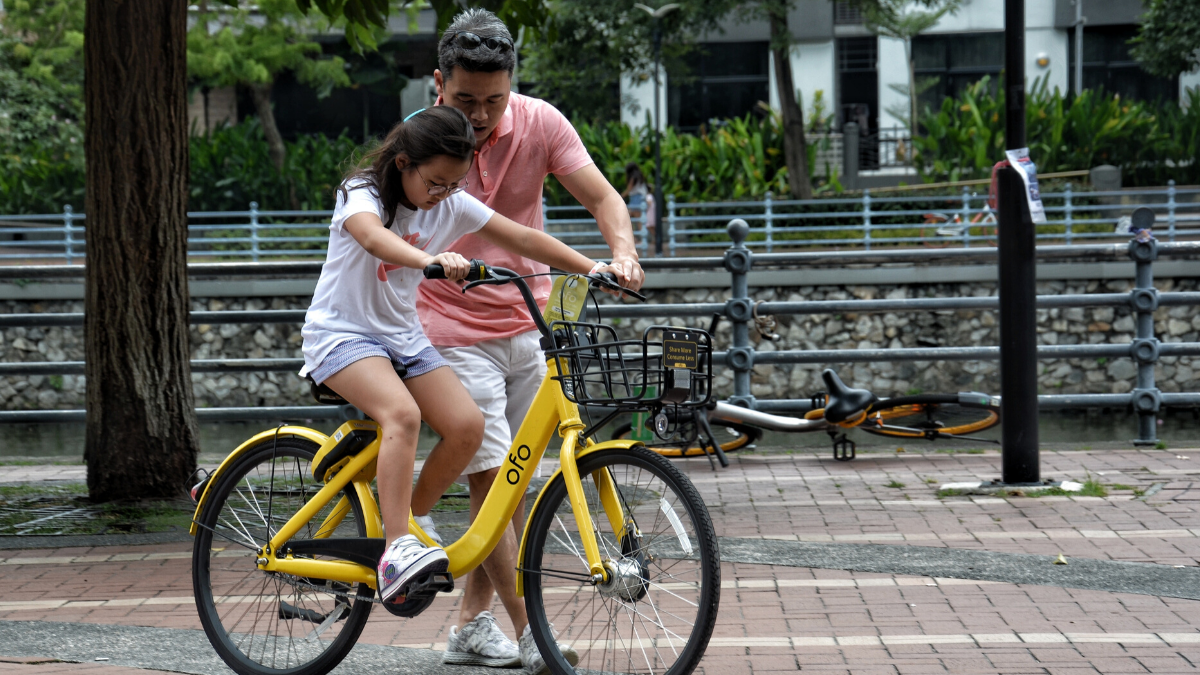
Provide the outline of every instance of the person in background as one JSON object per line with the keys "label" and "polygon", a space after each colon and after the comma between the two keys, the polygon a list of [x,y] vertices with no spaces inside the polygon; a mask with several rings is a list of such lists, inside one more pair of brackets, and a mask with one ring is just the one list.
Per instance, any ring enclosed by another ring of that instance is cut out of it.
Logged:
{"label": "person in background", "polygon": [[630,162],[625,166],[626,186],[621,196],[628,200],[628,207],[631,219],[636,220],[646,214],[646,243],[648,250],[653,239],[655,223],[655,212],[652,207],[653,201],[653,196],[650,192],[645,176],[640,167],[634,162]]}

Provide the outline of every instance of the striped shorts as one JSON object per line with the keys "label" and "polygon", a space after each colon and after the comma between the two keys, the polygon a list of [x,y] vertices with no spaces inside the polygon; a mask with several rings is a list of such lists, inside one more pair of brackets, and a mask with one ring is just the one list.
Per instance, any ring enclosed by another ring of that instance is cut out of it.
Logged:
{"label": "striped shorts", "polygon": [[323,383],[326,379],[355,362],[368,357],[377,356],[387,358],[395,364],[402,365],[407,369],[405,380],[425,374],[437,368],[449,365],[433,347],[427,347],[414,356],[404,355],[371,338],[361,337],[343,341],[335,346],[309,375],[318,384]]}

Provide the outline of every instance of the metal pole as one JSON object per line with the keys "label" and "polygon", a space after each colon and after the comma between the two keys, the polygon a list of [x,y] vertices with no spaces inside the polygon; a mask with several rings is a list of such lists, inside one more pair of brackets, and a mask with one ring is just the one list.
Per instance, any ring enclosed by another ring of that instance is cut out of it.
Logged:
{"label": "metal pole", "polygon": [[1074,0],[1075,10],[1074,38],[1075,44],[1075,54],[1074,83],[1073,92],[1077,97],[1082,93],[1083,55],[1083,29],[1084,19],[1082,13],[1082,6],[1083,0]]}
{"label": "metal pole", "polygon": [[661,40],[661,22],[660,18],[654,18],[653,37],[655,61],[654,81],[655,85],[654,96],[654,118],[655,122],[654,137],[655,171],[654,203],[656,228],[655,233],[655,253],[661,257],[663,250],[663,197],[662,180],[660,100]]}
{"label": "metal pole", "polygon": [[753,305],[749,297],[747,276],[753,261],[753,255],[747,248],[744,242],[749,233],[749,226],[743,219],[734,219],[728,224],[727,231],[734,243],[724,254],[724,266],[731,276],[731,296],[725,305],[724,315],[731,321],[733,329],[733,344],[727,355],[727,363],[734,371],[734,394],[729,400],[732,404],[750,408],[754,408],[754,398],[751,392],[750,376],[755,354],[749,339],[749,324],[753,316]]}
{"label": "metal pole", "polygon": [[[1026,202],[1024,184],[1016,169],[1009,167],[1002,170],[999,177],[999,302],[1002,415],[1002,481],[1007,484],[1035,483],[1040,481],[1038,446],[1036,279],[1035,229]],[[1024,0],[1005,0],[1005,26],[1006,148],[1011,149],[1025,148]]]}
{"label": "metal pole", "polygon": [[1135,262],[1135,287],[1131,292],[1131,304],[1136,316],[1136,337],[1131,347],[1131,355],[1137,365],[1136,383],[1131,395],[1131,403],[1138,416],[1138,435],[1134,442],[1134,446],[1152,446],[1157,444],[1157,414],[1161,408],[1161,393],[1155,382],[1155,368],[1160,352],[1160,343],[1154,336],[1154,312],[1160,304],[1159,294],[1153,284],[1152,262],[1157,259],[1157,241],[1149,233],[1155,221],[1155,215],[1151,209],[1142,207],[1135,210],[1132,215],[1133,230],[1138,234],[1129,242],[1129,255]]}

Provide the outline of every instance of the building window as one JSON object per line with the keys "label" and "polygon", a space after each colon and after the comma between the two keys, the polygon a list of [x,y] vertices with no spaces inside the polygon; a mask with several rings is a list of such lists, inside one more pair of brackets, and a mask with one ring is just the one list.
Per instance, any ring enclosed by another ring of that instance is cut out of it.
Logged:
{"label": "building window", "polygon": [[706,43],[699,46],[688,58],[689,74],[682,84],[670,84],[668,94],[668,124],[684,131],[694,131],[711,119],[726,119],[740,117],[756,109],[759,101],[769,101],[769,42]]}
{"label": "building window", "polygon": [[918,78],[936,78],[936,83],[920,95],[919,108],[923,110],[927,105],[935,109],[939,108],[944,98],[958,96],[964,90],[986,76],[991,76],[993,92],[1004,64],[1004,32],[976,33],[918,36],[913,39],[914,75]]}
{"label": "building window", "polygon": [[865,37],[839,38],[835,42],[837,70],[840,125],[856,121],[864,134],[874,132],[878,126],[878,42],[875,36]]}
{"label": "building window", "polygon": [[[1153,76],[1142,69],[1129,53],[1130,46],[1127,42],[1137,34],[1137,25],[1121,25],[1119,26],[1085,27],[1083,41],[1083,88],[1088,89],[1101,89],[1110,94],[1115,93],[1126,99],[1147,101],[1158,100],[1178,101],[1179,89],[1177,80]],[[1069,50],[1069,89],[1074,91],[1075,69],[1075,45],[1074,30],[1068,32]]]}
{"label": "building window", "polygon": [[859,25],[863,24],[863,18],[861,10],[853,3],[842,0],[835,1],[834,23],[837,25]]}

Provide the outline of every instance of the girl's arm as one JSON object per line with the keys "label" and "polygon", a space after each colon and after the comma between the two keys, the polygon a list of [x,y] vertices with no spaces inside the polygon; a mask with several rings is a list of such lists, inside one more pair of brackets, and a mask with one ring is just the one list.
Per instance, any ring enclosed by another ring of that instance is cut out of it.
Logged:
{"label": "girl's arm", "polygon": [[351,215],[342,226],[368,253],[386,263],[417,269],[423,269],[430,264],[435,263],[441,264],[445,270],[447,278],[454,280],[465,278],[469,271],[470,266],[469,261],[457,253],[447,252],[432,256],[411,245],[386,228],[378,216],[373,213],[364,212]]}
{"label": "girl's arm", "polygon": [[[484,239],[509,251],[533,260],[570,273],[587,274],[596,266],[595,262],[547,234],[529,227],[523,226],[497,213],[476,233]],[[618,273],[617,268],[604,270]],[[625,279],[618,279],[623,283]]]}

